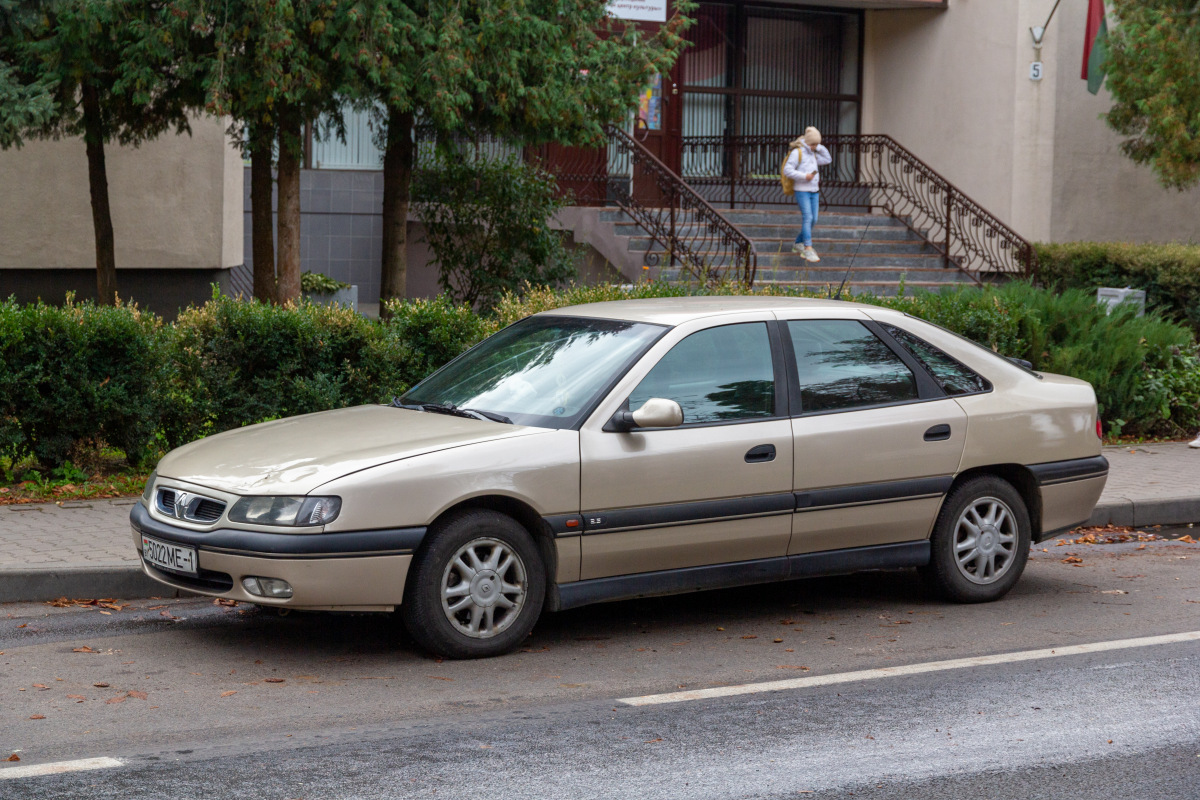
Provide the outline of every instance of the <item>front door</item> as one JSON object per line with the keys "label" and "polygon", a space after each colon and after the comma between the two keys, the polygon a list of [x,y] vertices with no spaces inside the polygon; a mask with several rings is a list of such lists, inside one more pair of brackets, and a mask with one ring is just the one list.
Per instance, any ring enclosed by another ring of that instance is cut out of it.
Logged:
{"label": "front door", "polygon": [[682,339],[657,362],[628,397],[629,408],[635,409],[651,397],[674,399],[684,410],[684,424],[675,428],[608,432],[586,425],[581,432],[581,499],[586,533],[582,538],[582,579],[781,557],[787,552],[792,513],[792,441],[779,344],[765,320],[705,328]]}

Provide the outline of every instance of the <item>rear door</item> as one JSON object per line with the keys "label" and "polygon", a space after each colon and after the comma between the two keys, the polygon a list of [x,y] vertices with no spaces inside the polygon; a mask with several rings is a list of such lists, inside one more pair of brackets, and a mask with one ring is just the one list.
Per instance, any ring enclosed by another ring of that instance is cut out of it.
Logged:
{"label": "rear door", "polygon": [[794,482],[796,509],[788,552],[794,554],[927,539],[943,499],[960,464],[966,436],[966,415],[955,401],[946,396],[927,371],[877,325],[864,316],[829,319],[790,319],[783,325],[793,388]]}
{"label": "rear door", "polygon": [[788,418],[781,339],[771,319],[742,316],[676,337],[669,348],[623,397],[634,410],[651,397],[672,398],[684,409],[684,424],[675,428],[615,432],[602,430],[604,419],[591,421],[581,429],[581,499],[586,533],[582,538],[582,579],[594,578],[785,556],[791,532],[793,454],[791,422]]}

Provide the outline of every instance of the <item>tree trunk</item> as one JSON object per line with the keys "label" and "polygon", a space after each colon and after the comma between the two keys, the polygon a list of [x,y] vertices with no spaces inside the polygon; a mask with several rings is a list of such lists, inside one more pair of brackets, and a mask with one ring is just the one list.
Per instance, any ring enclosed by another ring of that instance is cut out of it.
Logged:
{"label": "tree trunk", "polygon": [[390,300],[402,300],[406,298],[407,251],[407,222],[414,154],[412,135],[414,118],[412,111],[402,112],[390,108],[388,117],[387,144],[384,156],[384,189],[382,213],[383,230],[381,276],[380,313],[385,320],[389,315],[387,305]]}
{"label": "tree trunk", "polygon": [[89,183],[95,243],[98,303],[109,306],[116,302],[117,290],[114,237],[108,188],[105,158],[103,126],[98,95],[94,87],[85,83],[82,88],[82,100]]}
{"label": "tree trunk", "polygon": [[251,127],[251,211],[253,278],[253,297],[261,302],[273,302],[275,295],[275,267],[274,228],[272,195],[273,189],[272,161],[273,157],[273,128],[257,125]]}
{"label": "tree trunk", "polygon": [[300,176],[302,160],[302,144],[303,122],[295,107],[283,107],[280,112],[278,168],[277,175],[278,203],[278,258],[275,302],[282,304],[299,299],[301,291],[300,283],[301,263],[300,232],[301,211],[300,206]]}

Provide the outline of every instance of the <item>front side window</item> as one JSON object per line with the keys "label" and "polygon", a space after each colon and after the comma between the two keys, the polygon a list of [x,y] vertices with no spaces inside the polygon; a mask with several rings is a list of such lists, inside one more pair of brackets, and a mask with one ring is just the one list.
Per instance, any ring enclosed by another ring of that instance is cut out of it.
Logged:
{"label": "front side window", "polygon": [[572,427],[592,406],[600,394],[665,332],[664,326],[623,321],[568,317],[529,317],[493,335],[412,388],[399,400],[406,405],[437,404],[502,416],[517,424],[562,429]]}
{"label": "front side window", "polygon": [[803,413],[835,411],[917,400],[919,396],[914,374],[892,350],[863,324],[852,320],[803,320],[787,322],[795,354]]}
{"label": "front side window", "polygon": [[947,395],[962,395],[989,391],[992,387],[987,380],[939,349],[902,329],[885,324],[884,329],[903,346],[924,366]]}
{"label": "front side window", "polygon": [[678,402],[684,413],[684,424],[724,422],[775,416],[775,385],[769,334],[765,323],[743,323],[707,329],[690,335],[673,347],[650,371],[629,397],[629,408],[635,410],[650,398],[666,398]]}

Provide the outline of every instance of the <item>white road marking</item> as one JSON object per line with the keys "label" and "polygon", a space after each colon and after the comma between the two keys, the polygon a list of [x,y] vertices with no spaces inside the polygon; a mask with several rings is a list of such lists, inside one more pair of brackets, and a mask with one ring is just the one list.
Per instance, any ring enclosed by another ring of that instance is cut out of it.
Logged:
{"label": "white road marking", "polygon": [[1200,630],[1167,635],[1110,641],[1045,649],[1013,652],[993,655],[881,668],[834,674],[677,692],[618,699],[621,703],[632,706],[643,706],[829,685],[973,667],[1010,663],[1200,640]]}
{"label": "white road marking", "polygon": [[78,771],[101,769],[122,766],[123,762],[118,759],[107,757],[95,758],[47,763],[35,765],[0,768],[0,780],[34,777]]}

